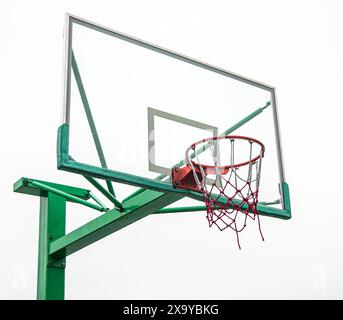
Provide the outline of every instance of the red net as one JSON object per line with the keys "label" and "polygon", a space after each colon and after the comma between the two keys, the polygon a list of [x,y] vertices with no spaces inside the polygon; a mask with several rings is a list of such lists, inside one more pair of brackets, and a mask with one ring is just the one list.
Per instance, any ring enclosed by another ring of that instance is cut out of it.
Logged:
{"label": "red net", "polygon": [[[257,140],[250,138],[238,136],[221,136],[202,140],[192,145],[186,152],[186,165],[192,169],[194,179],[197,185],[198,191],[202,192],[207,211],[207,219],[210,227],[216,225],[220,231],[228,228],[232,229],[236,234],[238,246],[241,248],[238,234],[246,228],[249,220],[257,220],[258,225],[262,240],[264,240],[257,208],[262,159],[264,154],[264,145]],[[230,164],[224,166],[220,163]]]}

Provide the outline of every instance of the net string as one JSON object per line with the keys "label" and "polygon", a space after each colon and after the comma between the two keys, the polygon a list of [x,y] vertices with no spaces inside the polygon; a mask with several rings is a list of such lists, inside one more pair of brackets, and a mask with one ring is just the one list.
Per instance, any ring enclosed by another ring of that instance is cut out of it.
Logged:
{"label": "net string", "polygon": [[[230,143],[229,157],[230,159],[230,168],[225,175],[219,168],[218,162],[216,156],[219,155],[219,149],[215,150],[213,143],[210,147],[215,169],[215,180],[211,179],[201,162],[197,154],[195,153],[196,167],[193,161],[187,161],[192,169],[195,181],[200,191],[202,192],[207,211],[206,217],[210,228],[214,225],[221,231],[229,228],[235,232],[238,246],[241,249],[239,234],[247,227],[248,220],[257,220],[259,230],[262,240],[264,240],[262,232],[260,220],[257,208],[262,159],[263,156],[261,147],[259,160],[252,162],[253,148],[253,142],[249,140],[245,140],[250,144],[248,153],[249,161],[245,166],[247,170],[246,179],[237,173],[241,167],[235,167],[235,139],[229,139]],[[199,179],[196,168],[200,172],[201,179]],[[191,150],[195,151],[195,145],[193,145]]]}

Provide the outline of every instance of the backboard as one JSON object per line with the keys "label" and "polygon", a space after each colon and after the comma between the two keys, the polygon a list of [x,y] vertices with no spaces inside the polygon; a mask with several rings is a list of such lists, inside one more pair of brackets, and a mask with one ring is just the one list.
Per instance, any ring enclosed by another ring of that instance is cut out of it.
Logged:
{"label": "backboard", "polygon": [[287,219],[290,215],[289,193],[284,171],[275,91],[273,87],[208,64],[71,15],[67,15],[65,29],[65,50],[63,115],[58,137],[58,168],[64,170],[107,181],[102,186],[124,203],[131,195],[146,189],[168,193],[175,193],[187,199],[187,205],[198,205],[201,198],[194,192],[176,189],[171,182],[171,171],[174,166],[184,160],[186,149],[195,142],[210,136],[232,134],[252,137],[262,141],[266,148],[261,176],[259,202],[259,212],[265,215]]}

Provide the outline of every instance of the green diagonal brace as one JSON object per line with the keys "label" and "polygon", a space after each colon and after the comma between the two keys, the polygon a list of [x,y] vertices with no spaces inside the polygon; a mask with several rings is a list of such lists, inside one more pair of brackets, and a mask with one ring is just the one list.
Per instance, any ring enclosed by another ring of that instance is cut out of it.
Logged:
{"label": "green diagonal brace", "polygon": [[121,210],[122,208],[122,204],[117,200],[113,194],[108,191],[97,181],[94,178],[83,175],[84,178],[88,181],[96,188],[108,199],[118,208]]}
{"label": "green diagonal brace", "polygon": [[61,237],[50,244],[50,256],[56,259],[60,259],[69,255],[105,237],[110,234],[119,230],[170,204],[182,198],[184,195],[171,193],[164,193],[148,190],[129,200],[123,204],[124,209],[123,213],[116,209],[110,211],[91,221],[66,235]]}
{"label": "green diagonal brace", "polygon": [[[117,200],[116,197],[100,184],[97,180],[92,177],[84,175],[83,176],[83,177],[102,193],[105,197],[111,201],[115,206],[121,210],[122,208],[121,202]],[[71,156],[69,156],[69,159],[73,161],[77,161]]]}
{"label": "green diagonal brace", "polygon": [[[74,75],[78,88],[80,95],[84,108],[88,121],[91,131],[96,148],[99,158],[102,167],[107,168],[107,164],[105,158],[98,134],[92,114],[90,107],[84,87],[82,81],[80,73],[75,59],[74,52],[72,52],[72,67]],[[106,182],[109,192],[115,196],[114,190],[112,184],[110,180],[106,180]]]}

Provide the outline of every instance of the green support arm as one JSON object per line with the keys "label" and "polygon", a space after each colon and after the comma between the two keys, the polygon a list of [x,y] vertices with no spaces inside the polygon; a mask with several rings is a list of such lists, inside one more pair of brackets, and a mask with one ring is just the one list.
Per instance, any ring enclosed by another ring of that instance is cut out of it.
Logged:
{"label": "green support arm", "polygon": [[145,192],[141,193],[135,197],[123,203],[124,211],[120,212],[118,209],[114,209],[89,222],[68,234],[57,239],[51,243],[49,252],[51,257],[58,260],[63,258],[125,227],[166,206],[184,197],[180,194],[164,193],[148,190]]}
{"label": "green support arm", "polygon": [[[14,192],[19,193],[43,197],[47,197],[48,191],[44,190],[39,187],[31,183],[34,181],[45,185],[58,190],[87,201],[90,197],[90,190],[81,188],[64,185],[50,182],[22,177],[14,183],[13,190]],[[73,202],[72,198],[67,201]]]}
{"label": "green support arm", "polygon": [[[99,211],[108,211],[108,208],[105,207],[100,205],[99,202],[96,204],[87,201],[70,194],[58,189],[52,187],[40,182],[34,181],[36,180],[31,180],[30,183],[34,186],[49,193],[52,193],[59,196],[69,200],[83,205]],[[94,198],[95,197],[90,194],[92,193],[89,193],[92,198]],[[94,201],[97,201],[97,197],[96,200]]]}

